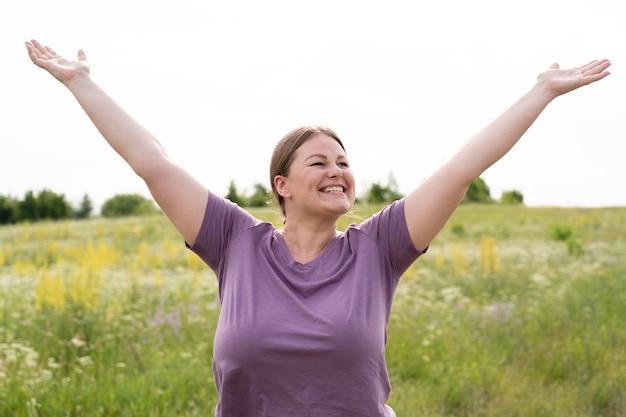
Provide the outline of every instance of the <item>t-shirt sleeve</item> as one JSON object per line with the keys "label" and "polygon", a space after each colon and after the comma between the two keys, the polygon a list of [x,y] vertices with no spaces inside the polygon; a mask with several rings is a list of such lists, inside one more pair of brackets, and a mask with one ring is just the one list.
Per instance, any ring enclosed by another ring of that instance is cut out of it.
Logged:
{"label": "t-shirt sleeve", "polygon": [[191,245],[186,245],[195,253],[212,269],[216,271],[221,261],[231,239],[243,230],[260,222],[247,212],[234,203],[213,193],[209,193],[203,221],[199,232],[195,242]]}
{"label": "t-shirt sleeve", "polygon": [[365,221],[360,225],[360,229],[376,241],[383,256],[388,258],[394,271],[394,275],[398,277],[420,256],[427,251],[420,251],[415,248],[411,240],[404,212],[404,199],[393,202]]}

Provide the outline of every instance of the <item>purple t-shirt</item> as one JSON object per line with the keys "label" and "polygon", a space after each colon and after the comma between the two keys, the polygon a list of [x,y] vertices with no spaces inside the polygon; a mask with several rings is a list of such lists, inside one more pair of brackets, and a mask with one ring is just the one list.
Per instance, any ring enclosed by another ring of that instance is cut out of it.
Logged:
{"label": "purple t-shirt", "polygon": [[302,265],[293,259],[280,233],[269,223],[258,220],[231,202],[211,193],[199,235],[191,248],[215,271],[218,280],[221,310],[214,342],[213,371],[219,397],[216,416],[221,417],[323,417],[357,416],[378,417],[395,416],[386,403],[391,393],[385,359],[386,329],[394,292],[401,274],[422,254],[412,246],[404,215],[403,200],[397,201],[357,226],[353,225],[332,240],[317,258]]}

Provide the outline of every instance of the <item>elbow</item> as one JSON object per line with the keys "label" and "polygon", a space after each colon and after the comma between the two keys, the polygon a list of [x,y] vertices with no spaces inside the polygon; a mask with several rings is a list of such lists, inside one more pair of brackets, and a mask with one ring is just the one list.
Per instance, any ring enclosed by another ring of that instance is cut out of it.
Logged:
{"label": "elbow", "polygon": [[149,183],[151,179],[163,174],[171,164],[171,161],[167,155],[162,151],[154,151],[156,152],[144,153],[140,157],[129,163],[134,172],[147,183]]}

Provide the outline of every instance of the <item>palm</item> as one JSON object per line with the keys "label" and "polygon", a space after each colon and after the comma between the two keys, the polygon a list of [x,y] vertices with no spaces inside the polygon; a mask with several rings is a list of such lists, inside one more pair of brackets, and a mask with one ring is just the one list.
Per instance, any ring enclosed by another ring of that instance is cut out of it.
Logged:
{"label": "palm", "polygon": [[610,66],[610,62],[605,59],[603,60],[593,61],[583,66],[565,70],[560,70],[558,64],[552,64],[551,68],[538,75],[538,80],[542,82],[556,95],[561,95],[583,86],[590,84],[603,78],[609,74],[605,70]]}
{"label": "palm", "polygon": [[32,41],[26,44],[30,57],[34,64],[46,70],[57,79],[63,83],[70,81],[78,76],[88,74],[89,72],[89,66],[85,54],[81,49],[78,53],[78,59],[74,60],[66,59],[47,46],[43,46],[33,39]]}

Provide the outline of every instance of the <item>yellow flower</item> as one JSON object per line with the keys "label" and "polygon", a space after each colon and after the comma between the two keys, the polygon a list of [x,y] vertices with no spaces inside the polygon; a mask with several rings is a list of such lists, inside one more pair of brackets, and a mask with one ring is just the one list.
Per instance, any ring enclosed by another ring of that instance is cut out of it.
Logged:
{"label": "yellow flower", "polygon": [[48,268],[43,268],[39,275],[35,295],[35,302],[36,308],[40,309],[47,305],[61,311],[65,310],[65,288],[59,273],[51,274]]}
{"label": "yellow flower", "polygon": [[450,244],[450,255],[452,264],[456,275],[461,276],[465,275],[467,268],[467,258],[463,244]]}
{"label": "yellow flower", "polygon": [[479,260],[482,271],[487,274],[492,273],[497,273],[499,269],[498,253],[495,240],[494,238],[483,238],[479,245]]}

